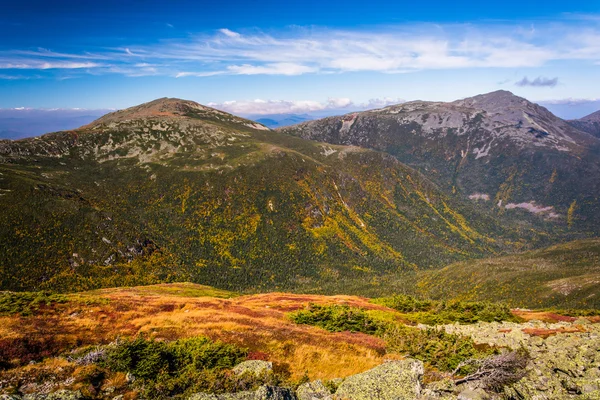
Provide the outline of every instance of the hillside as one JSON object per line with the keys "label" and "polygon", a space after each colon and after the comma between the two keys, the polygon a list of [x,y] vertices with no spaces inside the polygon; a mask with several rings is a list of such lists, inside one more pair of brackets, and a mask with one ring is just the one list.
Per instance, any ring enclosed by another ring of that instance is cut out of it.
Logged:
{"label": "hillside", "polygon": [[600,137],[600,111],[597,111],[580,119],[574,120],[569,120],[568,123],[580,130],[588,133],[597,137]]}
{"label": "hillside", "polygon": [[284,133],[332,144],[353,145],[384,151],[421,172],[448,193],[456,194],[499,216],[506,221],[555,234],[562,232],[579,232],[589,235],[597,235],[600,221],[600,140],[576,129],[544,108],[506,91],[499,91],[448,103],[416,101],[375,110],[322,119],[280,129]]}
{"label": "hillside", "polygon": [[[61,291],[81,290],[96,287],[180,281],[194,281],[228,289],[260,291],[281,289],[337,291],[354,285],[380,287],[386,276],[416,269],[440,267],[454,261],[493,254],[528,244],[529,231],[508,231],[469,205],[448,197],[422,175],[388,155],[356,147],[322,144],[274,132],[259,124],[188,101],[173,99],[162,99],[110,114],[78,130],[52,133],[31,140],[0,141],[0,288],[15,290],[49,289]],[[521,236],[520,242],[507,241]]]}
{"label": "hillside", "polygon": [[[481,314],[486,321],[439,324],[436,329],[421,329],[407,324],[406,317],[419,317],[419,312],[400,312],[363,297],[308,295],[274,293],[245,296],[204,286],[184,283],[99,290],[65,295],[52,295],[40,293],[0,293],[0,397],[17,400],[168,399],[194,400],[259,399],[263,400],[328,398],[333,399],[463,399],[475,393],[486,398],[516,397],[558,399],[592,399],[599,393],[597,359],[600,343],[594,339],[600,331],[597,317],[579,318],[540,312],[513,312],[500,305],[465,303],[458,317],[469,317],[477,307],[502,311],[502,317]],[[492,380],[459,366],[462,362],[493,363]]]}
{"label": "hillside", "polygon": [[468,300],[479,300],[502,301],[516,307],[600,308],[600,239],[591,239],[562,244],[547,248],[515,255],[462,262],[453,264],[442,269],[428,274],[419,283],[418,287],[424,295],[439,298],[456,298]]}

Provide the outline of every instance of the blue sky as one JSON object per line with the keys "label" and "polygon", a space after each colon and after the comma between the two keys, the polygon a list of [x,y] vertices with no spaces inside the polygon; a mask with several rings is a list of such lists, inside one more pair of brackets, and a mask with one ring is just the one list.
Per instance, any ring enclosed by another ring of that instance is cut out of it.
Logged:
{"label": "blue sky", "polygon": [[123,108],[164,96],[190,99],[240,114],[300,113],[376,107],[405,100],[451,100],[503,88],[535,101],[572,105],[573,115],[593,106],[600,96],[600,1],[520,1],[486,2],[464,1],[443,2],[361,1],[245,1],[213,2],[174,0],[168,1],[22,1],[18,3],[0,0],[0,108]]}

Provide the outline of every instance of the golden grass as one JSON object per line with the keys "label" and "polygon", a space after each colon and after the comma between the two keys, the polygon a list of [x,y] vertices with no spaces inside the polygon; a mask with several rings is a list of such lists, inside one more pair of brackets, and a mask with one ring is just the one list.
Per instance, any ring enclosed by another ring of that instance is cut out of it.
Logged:
{"label": "golden grass", "polygon": [[[304,307],[309,303],[326,304],[345,304],[373,310],[393,311],[382,306],[369,303],[368,299],[354,296],[329,296],[274,293],[235,297],[230,293],[192,284],[173,284],[131,288],[108,289],[73,295],[75,301],[56,305],[53,309],[32,317],[4,317],[0,319],[0,338],[37,337],[53,337],[61,339],[60,343],[76,344],[80,346],[110,342],[118,337],[133,336],[143,332],[153,337],[168,340],[201,335],[246,347],[252,353],[266,354],[266,358],[279,367],[289,371],[294,380],[306,374],[312,379],[329,379],[348,376],[370,369],[384,361],[384,341],[365,334],[331,333],[316,327],[296,325],[287,319],[286,313]],[[226,298],[204,297],[216,292]]]}

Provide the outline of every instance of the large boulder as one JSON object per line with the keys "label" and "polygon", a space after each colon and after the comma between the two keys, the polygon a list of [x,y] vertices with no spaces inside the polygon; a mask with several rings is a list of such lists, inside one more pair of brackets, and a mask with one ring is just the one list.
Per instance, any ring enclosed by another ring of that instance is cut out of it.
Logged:
{"label": "large boulder", "polygon": [[255,376],[263,376],[272,372],[273,368],[272,362],[259,360],[247,360],[235,366],[232,370],[236,375],[243,375],[247,374]]}
{"label": "large boulder", "polygon": [[72,391],[63,389],[49,394],[38,394],[40,393],[26,394],[23,398],[23,400],[81,400],[84,398],[80,391]]}
{"label": "large boulder", "polygon": [[197,393],[188,398],[188,400],[295,400],[295,397],[289,389],[264,385],[253,391],[246,391],[235,393],[218,394],[204,393]]}
{"label": "large boulder", "polygon": [[308,382],[300,385],[296,391],[296,395],[298,400],[310,400],[331,399],[332,396],[328,388],[320,380],[316,380],[318,381]]}
{"label": "large boulder", "polygon": [[420,380],[424,372],[423,362],[408,358],[403,360],[387,362],[366,372],[346,378],[335,393],[336,399],[367,400],[413,400],[419,398],[421,391],[421,385]]}

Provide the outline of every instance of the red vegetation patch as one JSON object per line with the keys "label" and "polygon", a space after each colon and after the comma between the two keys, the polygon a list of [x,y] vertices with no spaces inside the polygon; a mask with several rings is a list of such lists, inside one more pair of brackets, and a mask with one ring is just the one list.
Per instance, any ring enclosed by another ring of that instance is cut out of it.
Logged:
{"label": "red vegetation patch", "polygon": [[575,325],[575,326],[559,328],[557,329],[532,328],[526,328],[521,331],[531,336],[535,336],[545,338],[556,334],[571,333],[577,333],[586,332],[585,328],[580,325]]}
{"label": "red vegetation patch", "polygon": [[249,351],[247,358],[250,360],[256,360],[267,361],[269,360],[269,356],[267,353],[259,351],[251,351],[250,353]]}
{"label": "red vegetation patch", "polygon": [[521,310],[513,310],[512,313],[517,316],[527,321],[534,320],[539,320],[545,322],[551,323],[562,322],[574,322],[577,318],[569,316],[562,315],[550,312],[541,311]]}

